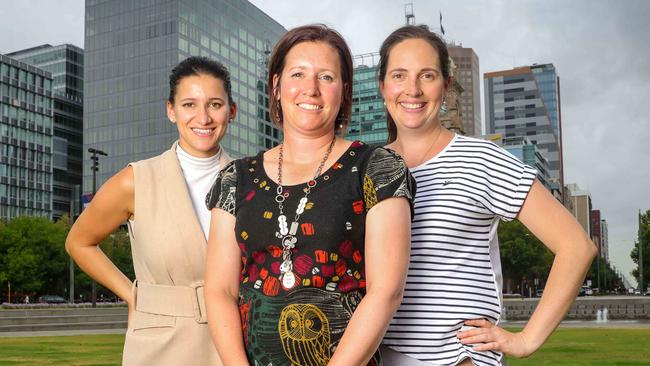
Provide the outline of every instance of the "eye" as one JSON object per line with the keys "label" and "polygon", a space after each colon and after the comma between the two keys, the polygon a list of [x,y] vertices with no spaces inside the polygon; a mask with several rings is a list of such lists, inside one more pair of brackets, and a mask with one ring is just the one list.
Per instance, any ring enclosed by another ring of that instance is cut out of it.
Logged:
{"label": "eye", "polygon": [[426,72],[428,73],[423,73],[420,77],[421,79],[426,80],[435,80],[437,76],[435,73],[431,72]]}
{"label": "eye", "polygon": [[214,109],[218,109],[223,105],[219,102],[211,102],[209,105],[209,107]]}
{"label": "eye", "polygon": [[404,79],[404,74],[400,73],[394,73],[391,75],[391,79],[399,81]]}
{"label": "eye", "polygon": [[182,104],[182,107],[188,108],[192,108],[196,105],[192,102],[186,102]]}
{"label": "eye", "polygon": [[295,73],[290,74],[291,78],[299,78],[303,76],[303,73],[301,72],[295,72]]}
{"label": "eye", "polygon": [[329,81],[333,81],[334,80],[333,76],[326,74],[324,74],[319,77],[323,80]]}

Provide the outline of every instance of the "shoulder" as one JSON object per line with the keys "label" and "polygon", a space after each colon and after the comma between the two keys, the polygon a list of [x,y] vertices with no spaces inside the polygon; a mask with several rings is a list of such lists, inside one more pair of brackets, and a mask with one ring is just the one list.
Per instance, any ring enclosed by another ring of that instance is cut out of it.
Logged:
{"label": "shoulder", "polygon": [[448,157],[462,157],[468,159],[478,159],[484,162],[511,167],[521,167],[525,164],[518,159],[504,148],[499,146],[494,142],[477,138],[464,136],[457,136],[447,152]]}
{"label": "shoulder", "polygon": [[158,155],[153,157],[129,163],[128,166],[133,167],[135,170],[152,169],[155,171],[157,167],[158,168],[178,161],[175,151],[169,149]]}

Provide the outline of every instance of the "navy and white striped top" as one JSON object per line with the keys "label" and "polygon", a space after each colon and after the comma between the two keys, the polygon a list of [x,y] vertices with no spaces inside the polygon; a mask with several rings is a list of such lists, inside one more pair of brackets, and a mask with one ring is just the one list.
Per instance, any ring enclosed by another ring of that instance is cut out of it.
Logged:
{"label": "navy and white striped top", "polygon": [[463,327],[464,320],[485,318],[494,323],[499,323],[502,306],[502,282],[497,233],[499,220],[511,220],[516,217],[536,177],[536,171],[490,141],[456,135],[445,149],[430,160],[410,170],[417,183],[414,219],[412,223],[411,259],[403,301],[388,330],[382,343],[409,356],[434,365],[452,365],[469,356],[476,365],[500,365],[502,354],[497,352],[475,352],[470,345],[462,345],[455,334]]}

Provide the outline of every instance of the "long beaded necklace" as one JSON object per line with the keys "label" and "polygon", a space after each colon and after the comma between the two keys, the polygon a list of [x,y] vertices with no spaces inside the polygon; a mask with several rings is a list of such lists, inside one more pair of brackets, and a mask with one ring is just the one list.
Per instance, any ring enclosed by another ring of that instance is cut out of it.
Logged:
{"label": "long beaded necklace", "polygon": [[278,204],[279,211],[278,222],[279,231],[275,235],[281,239],[283,253],[282,255],[283,261],[280,266],[281,280],[284,287],[288,289],[293,288],[296,282],[296,278],[293,272],[293,264],[291,256],[292,249],[296,247],[297,241],[296,233],[297,233],[299,219],[305,208],[311,189],[315,187],[317,183],[316,179],[320,174],[324,165],[333,149],[336,139],[334,136],[322,160],[318,166],[312,180],[308,181],[304,190],[304,195],[300,200],[296,209],[294,218],[289,227],[283,209],[283,203],[286,198],[282,184],[283,145],[280,145],[278,163],[278,185],[275,199]]}

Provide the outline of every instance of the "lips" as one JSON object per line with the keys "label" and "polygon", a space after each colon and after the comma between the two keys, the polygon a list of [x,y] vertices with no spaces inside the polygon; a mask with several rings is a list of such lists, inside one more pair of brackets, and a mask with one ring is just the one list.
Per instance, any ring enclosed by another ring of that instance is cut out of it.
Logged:
{"label": "lips", "polygon": [[207,136],[212,135],[215,129],[213,128],[192,128],[192,130],[196,135],[201,136]]}
{"label": "lips", "polygon": [[426,104],[427,103],[421,102],[414,102],[416,103],[410,102],[412,103],[406,102],[400,102],[399,105],[408,110],[418,110],[423,108]]}
{"label": "lips", "polygon": [[305,103],[300,103],[296,105],[302,109],[315,111],[313,110],[321,110],[323,107],[320,105]]}

